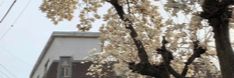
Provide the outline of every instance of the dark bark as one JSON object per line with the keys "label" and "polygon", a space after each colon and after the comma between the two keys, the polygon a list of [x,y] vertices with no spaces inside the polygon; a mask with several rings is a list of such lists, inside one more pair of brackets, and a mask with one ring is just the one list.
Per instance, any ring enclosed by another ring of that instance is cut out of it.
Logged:
{"label": "dark bark", "polygon": [[[146,52],[142,42],[139,40],[135,38],[138,36],[138,35],[133,26],[132,25],[131,21],[127,18],[124,18],[125,13],[122,6],[118,4],[118,0],[111,0],[109,1],[108,1],[115,9],[118,15],[122,21],[127,22],[129,23],[126,25],[126,29],[129,29],[131,31],[130,34],[131,37],[134,42],[136,47],[138,51],[138,56],[140,59],[140,63],[137,64],[133,63],[129,63],[129,68],[133,70],[135,72],[145,75],[147,75],[158,78],[170,78],[165,76],[162,76],[161,72],[160,72],[158,67],[154,65],[152,65],[149,63],[148,56]],[[169,76],[169,74],[167,75]]]}
{"label": "dark bark", "polygon": [[[203,4],[203,12],[201,13],[201,17],[208,19],[209,24],[213,27],[214,36],[216,48],[217,54],[221,68],[221,70],[223,78],[234,78],[234,53],[232,49],[230,40],[229,35],[229,18],[231,13],[228,10],[228,6],[232,3],[234,3],[230,0],[224,0],[221,2],[219,2],[215,0],[205,0],[205,2]],[[212,12],[210,10],[216,10]]]}
{"label": "dark bark", "polygon": [[[145,75],[147,75],[158,78],[169,78],[169,72],[166,66],[170,66],[168,65],[162,65],[158,66],[150,64],[148,58],[148,56],[146,52],[142,42],[139,40],[135,38],[138,36],[138,35],[133,26],[132,27],[132,23],[128,18],[124,18],[125,13],[123,9],[123,7],[118,4],[118,0],[109,0],[111,1],[107,1],[113,6],[117,12],[117,13],[122,21],[124,21],[130,23],[126,25],[126,29],[129,29],[131,31],[130,34],[130,35],[134,42],[137,48],[138,52],[138,56],[140,59],[140,63],[137,64],[133,63],[129,63],[129,68],[138,73]],[[174,71],[174,69],[169,69],[172,70]],[[177,73],[176,71],[175,73]]]}
{"label": "dark bark", "polygon": [[130,34],[130,35],[133,40],[138,51],[138,56],[140,59],[140,63],[135,64],[133,61],[133,63],[129,63],[129,68],[135,72],[140,73],[138,74],[146,75],[158,78],[170,78],[170,74],[177,78],[185,78],[185,76],[187,72],[188,68],[186,67],[189,65],[193,62],[195,58],[199,57],[201,54],[205,52],[205,49],[199,47],[198,42],[193,44],[196,46],[195,47],[193,55],[188,60],[185,67],[183,72],[181,73],[183,74],[178,73],[175,69],[170,66],[170,61],[174,59],[173,58],[172,52],[166,49],[166,44],[168,43],[164,37],[163,36],[162,47],[158,49],[156,49],[158,53],[162,55],[163,59],[163,63],[162,63],[159,65],[154,65],[149,63],[148,56],[146,52],[143,44],[142,41],[141,41],[135,38],[138,36],[137,33],[134,28],[132,23],[128,18],[124,18],[125,13],[122,6],[118,4],[118,0],[110,0],[106,2],[108,2],[114,7],[117,12],[118,15],[122,21],[127,22],[129,23],[127,24],[126,25],[126,29],[128,29],[131,31]]}
{"label": "dark bark", "polygon": [[206,52],[206,49],[205,49],[198,45],[199,43],[199,41],[195,41],[194,43],[193,41],[194,46],[193,53],[193,55],[189,57],[189,58],[185,64],[184,68],[182,72],[182,76],[186,76],[188,69],[188,67],[191,63],[192,65],[192,63],[196,58],[200,57],[200,55]]}

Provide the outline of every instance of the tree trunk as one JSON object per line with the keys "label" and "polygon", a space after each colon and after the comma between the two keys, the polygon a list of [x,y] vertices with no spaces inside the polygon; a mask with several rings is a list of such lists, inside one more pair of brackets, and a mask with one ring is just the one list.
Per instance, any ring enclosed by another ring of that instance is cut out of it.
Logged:
{"label": "tree trunk", "polygon": [[219,61],[220,65],[223,78],[234,78],[234,53],[231,46],[229,35],[229,28],[228,23],[229,23],[228,19],[223,18],[219,17],[221,18],[213,18],[209,20],[210,23],[213,28],[214,35],[216,48],[217,54]]}
{"label": "tree trunk", "polygon": [[234,78],[234,53],[232,48],[231,45],[229,34],[229,19],[231,14],[229,11],[228,5],[232,5],[230,4],[234,2],[231,0],[222,0],[221,2],[217,0],[205,0],[203,3],[202,7],[203,11],[201,14],[201,17],[205,18],[203,19],[208,19],[208,21],[210,25],[213,29],[215,42],[217,54],[219,60],[222,76],[224,78]]}

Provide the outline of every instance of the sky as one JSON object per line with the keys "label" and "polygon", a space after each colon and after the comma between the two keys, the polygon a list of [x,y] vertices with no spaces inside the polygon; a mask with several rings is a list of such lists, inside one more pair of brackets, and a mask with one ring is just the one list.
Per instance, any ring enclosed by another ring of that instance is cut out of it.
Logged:
{"label": "sky", "polygon": [[[42,51],[48,40],[48,39],[53,31],[77,31],[76,25],[78,22],[78,14],[76,14],[76,13],[80,11],[78,9],[75,14],[76,15],[73,20],[69,21],[65,21],[58,24],[59,25],[54,25],[45,15],[45,13],[43,13],[39,10],[39,6],[41,5],[43,0],[17,0],[17,1],[7,16],[1,24],[0,22],[0,78],[29,78],[29,76],[33,67],[36,62],[37,59]],[[14,0],[0,0],[0,17],[1,19]],[[95,27],[90,31],[98,31],[97,27]]]}
{"label": "sky", "polygon": [[[78,17],[79,7],[78,8],[74,14],[75,16],[73,20],[71,21],[65,21],[61,22],[57,25],[55,25],[46,17],[45,13],[43,13],[39,10],[39,6],[41,5],[43,0],[17,0],[17,1],[7,16],[1,24],[0,22],[0,78],[29,78],[29,76],[33,67],[36,62],[37,59],[42,51],[48,40],[48,39],[53,31],[77,31],[76,25],[79,21]],[[0,17],[1,19],[14,0],[0,0]],[[91,31],[98,31],[98,23],[96,23],[94,27]],[[168,15],[164,15],[162,16],[166,16]],[[183,20],[185,19],[181,19],[179,20]],[[79,6],[82,7],[82,5]]]}
{"label": "sky", "polygon": [[[46,17],[45,13],[43,13],[39,10],[39,6],[41,5],[43,0],[17,0],[17,1],[7,16],[1,24],[0,22],[0,78],[29,78],[29,76],[33,67],[36,62],[36,61],[46,44],[53,31],[77,31],[76,25],[77,25],[79,20],[78,17],[79,7],[74,14],[76,16],[70,21],[65,21],[61,22],[57,25],[55,25]],[[0,0],[0,19],[1,19],[14,0]],[[91,29],[92,32],[97,32],[98,30],[98,23],[95,23],[94,28]],[[179,21],[183,20],[185,19],[181,19]],[[164,15],[162,16],[166,16],[168,15]],[[233,34],[230,35],[234,36]]]}

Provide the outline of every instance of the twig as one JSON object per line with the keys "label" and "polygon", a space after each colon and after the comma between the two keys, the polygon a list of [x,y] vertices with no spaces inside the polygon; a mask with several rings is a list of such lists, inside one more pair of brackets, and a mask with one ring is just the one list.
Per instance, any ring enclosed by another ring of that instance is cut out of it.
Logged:
{"label": "twig", "polygon": [[200,55],[206,52],[206,49],[205,49],[198,45],[199,43],[199,41],[194,41],[196,42],[193,42],[194,47],[193,51],[193,55],[190,57],[189,58],[185,64],[184,68],[181,75],[184,76],[186,76],[188,70],[188,66],[197,58],[201,56]]}

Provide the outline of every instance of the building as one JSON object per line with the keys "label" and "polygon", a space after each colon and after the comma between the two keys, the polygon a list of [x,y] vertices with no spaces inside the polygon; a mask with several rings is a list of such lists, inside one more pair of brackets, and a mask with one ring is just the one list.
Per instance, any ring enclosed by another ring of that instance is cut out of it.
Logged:
{"label": "building", "polygon": [[81,60],[82,61],[84,57],[88,56],[90,50],[95,48],[98,50],[100,50],[100,43],[98,39],[99,35],[99,33],[93,32],[54,32],[50,38],[42,52],[37,61],[30,75],[30,78],[88,78],[92,77],[90,76],[85,75],[87,71],[87,68],[90,66],[91,62],[87,62],[83,64],[81,64]]}

